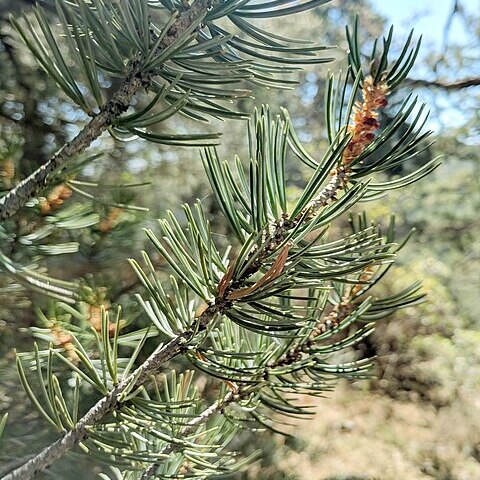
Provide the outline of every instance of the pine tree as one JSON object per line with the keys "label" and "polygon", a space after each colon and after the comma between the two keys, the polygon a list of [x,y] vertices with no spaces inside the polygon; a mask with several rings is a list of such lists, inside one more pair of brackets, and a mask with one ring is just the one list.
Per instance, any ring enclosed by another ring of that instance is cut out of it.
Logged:
{"label": "pine tree", "polygon": [[[98,157],[87,153],[93,142],[107,131],[116,139],[127,140],[133,136],[163,145],[202,147],[201,157],[213,194],[230,231],[228,246],[216,242],[209,217],[201,202],[182,206],[186,226],[171,212],[155,228],[144,231],[169,274],[167,280],[145,251],[142,262],[130,262],[147,293],[137,299],[152,324],[141,329],[100,289],[85,282],[68,283],[22,265],[1,252],[0,268],[14,280],[54,297],[52,311],[43,315],[45,328],[33,330],[37,340],[33,353],[17,354],[18,376],[30,400],[45,421],[60,434],[60,438],[3,478],[29,479],[78,446],[93,459],[109,466],[101,478],[128,479],[169,478],[206,478],[247,467],[257,455],[240,458],[228,446],[241,429],[282,431],[283,417],[309,416],[312,409],[299,403],[299,395],[321,396],[339,377],[362,378],[369,374],[370,360],[355,359],[351,349],[374,330],[374,322],[424,298],[417,283],[387,298],[376,297],[374,288],[390,268],[405,241],[396,242],[394,219],[385,231],[362,215],[350,215],[351,234],[338,238],[330,236],[328,227],[347,215],[359,204],[421,179],[439,165],[436,158],[403,176],[386,182],[381,173],[405,163],[428,146],[424,108],[408,96],[386,128],[381,121],[388,99],[409,73],[420,47],[411,33],[397,59],[388,58],[394,30],[366,56],[362,51],[357,22],[347,33],[349,48],[347,72],[328,76],[325,97],[327,151],[310,155],[299,139],[286,109],[276,114],[266,105],[251,114],[245,136],[250,158],[222,161],[216,148],[217,133],[164,134],[157,126],[180,113],[198,122],[214,118],[245,118],[231,104],[249,93],[240,85],[289,86],[289,80],[282,77],[303,65],[329,62],[323,47],[281,37],[258,26],[255,20],[281,17],[320,7],[326,0],[253,2],[242,0],[147,1],[143,0],[61,0],[35,8],[33,16],[12,19],[13,26],[47,74],[89,119],[85,127],[52,158],[0,197],[1,232],[8,236],[9,221],[28,207],[48,213],[59,208],[73,192],[83,193],[77,175]],[[289,196],[286,166],[297,161],[309,174],[299,198]],[[215,399],[210,405],[193,378],[202,373],[216,380]],[[69,222],[90,224],[84,211],[69,212],[49,228],[52,232]],[[108,231],[114,226],[118,210],[111,209],[98,228]],[[44,8],[55,8],[61,35],[47,21]],[[93,390],[99,399],[83,412],[81,399]],[[71,382],[62,385],[55,372],[62,366],[70,372]],[[156,349],[144,361],[146,341],[156,341]]]}

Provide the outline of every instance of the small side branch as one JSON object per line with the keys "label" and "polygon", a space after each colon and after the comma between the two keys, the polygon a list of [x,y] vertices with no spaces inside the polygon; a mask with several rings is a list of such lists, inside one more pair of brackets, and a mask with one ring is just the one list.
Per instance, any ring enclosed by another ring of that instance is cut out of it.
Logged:
{"label": "small side branch", "polygon": [[[220,412],[231,403],[239,400],[240,396],[230,391],[221,399],[215,402],[206,409],[199,415],[188,422],[182,432],[183,437],[194,432],[197,426],[206,422],[212,416]],[[160,462],[154,462],[145,470],[140,479],[141,480],[147,480],[155,476],[156,473],[161,464]],[[182,447],[174,444],[169,444],[159,452],[164,455],[168,455],[177,451]]]}

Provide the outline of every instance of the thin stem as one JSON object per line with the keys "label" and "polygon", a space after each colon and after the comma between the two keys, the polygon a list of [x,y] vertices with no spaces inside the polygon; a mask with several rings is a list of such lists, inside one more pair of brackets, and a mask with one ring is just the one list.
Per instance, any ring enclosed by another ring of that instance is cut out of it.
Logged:
{"label": "thin stem", "polygon": [[[182,435],[185,436],[194,433],[197,426],[205,422],[216,413],[220,412],[231,403],[238,400],[241,397],[230,390],[222,399],[215,402],[206,409],[198,416],[189,421],[182,431]],[[140,480],[147,480],[154,476],[161,464],[160,462],[155,462],[149,466],[141,476]],[[178,445],[170,444],[165,446],[159,453],[165,455],[173,453],[179,450],[182,446]]]}

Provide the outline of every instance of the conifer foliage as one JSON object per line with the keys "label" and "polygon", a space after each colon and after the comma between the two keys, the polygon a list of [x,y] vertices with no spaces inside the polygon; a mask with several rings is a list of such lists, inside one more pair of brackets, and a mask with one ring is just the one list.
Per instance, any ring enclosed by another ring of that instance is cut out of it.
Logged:
{"label": "conifer foliage", "polygon": [[[172,147],[179,145],[201,147],[201,158],[214,196],[231,234],[229,248],[216,244],[210,221],[201,202],[183,207],[185,222],[170,212],[145,233],[171,273],[167,283],[146,252],[142,262],[130,261],[147,293],[137,298],[150,321],[150,328],[138,330],[93,287],[56,281],[1,256],[0,267],[18,281],[47,292],[57,300],[43,327],[32,330],[37,340],[33,353],[18,353],[17,364],[20,380],[34,407],[60,438],[3,478],[10,480],[31,478],[77,447],[104,466],[103,479],[204,478],[246,468],[257,456],[239,457],[228,446],[241,429],[282,431],[285,417],[309,416],[312,409],[297,400],[300,395],[322,396],[338,377],[361,378],[368,374],[369,360],[356,360],[352,348],[373,331],[375,321],[422,299],[419,283],[387,297],[378,297],[373,289],[392,265],[405,240],[396,240],[394,220],[385,231],[362,215],[350,215],[351,234],[340,239],[330,234],[329,227],[357,205],[421,179],[439,165],[435,159],[403,177],[387,180],[381,173],[408,161],[428,145],[423,109],[414,98],[406,98],[387,127],[382,125],[381,112],[388,107],[388,99],[411,69],[419,48],[411,34],[396,60],[391,58],[392,30],[364,61],[357,23],[346,33],[350,47],[346,74],[329,75],[325,95],[326,151],[309,154],[297,136],[288,112],[263,106],[251,115],[245,135],[249,157],[221,159],[216,148],[218,135],[201,133],[159,134],[158,124],[179,113],[201,122],[213,118],[244,118],[232,102],[247,95],[249,83],[283,88],[292,82],[284,76],[302,65],[328,62],[324,47],[284,38],[263,29],[256,20],[280,18],[320,6],[326,1],[173,0],[58,0],[54,4],[59,26],[52,28],[41,5],[22,19],[12,18],[13,25],[45,72],[90,119],[81,132],[46,163],[0,198],[1,229],[8,231],[8,219],[35,204],[35,197],[47,187],[55,188],[41,208],[62,209],[62,195],[72,195],[71,174],[96,159],[83,152],[105,131],[120,140],[134,136]],[[286,170],[289,162],[299,162],[309,173],[299,197],[291,198]],[[216,380],[216,400],[208,404],[195,378],[203,374]],[[169,372],[169,361],[183,357],[192,369]],[[98,399],[87,411],[81,411],[81,397],[92,390]],[[72,382],[61,385],[55,373],[60,366],[70,371]],[[158,346],[144,362],[144,344],[154,338]]]}

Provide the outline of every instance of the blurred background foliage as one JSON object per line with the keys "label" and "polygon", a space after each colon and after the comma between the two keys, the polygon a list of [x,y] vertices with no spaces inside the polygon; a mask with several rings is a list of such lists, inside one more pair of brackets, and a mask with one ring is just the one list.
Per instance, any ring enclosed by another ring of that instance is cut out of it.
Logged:
{"label": "blurred background foliage", "polygon": [[[433,107],[427,126],[435,130],[436,143],[421,154],[428,157],[443,155],[443,165],[421,182],[364,206],[372,219],[386,219],[392,211],[403,234],[415,227],[415,237],[404,249],[397,266],[381,288],[393,291],[421,277],[429,297],[424,304],[403,310],[377,327],[375,334],[361,345],[358,355],[376,356],[376,372],[370,381],[341,385],[330,398],[319,402],[316,420],[294,426],[297,436],[295,440],[267,435],[238,439],[242,450],[261,447],[266,454],[264,462],[237,478],[290,480],[317,479],[327,480],[408,479],[472,480],[480,478],[480,403],[480,294],[480,188],[479,110],[480,102],[480,17],[471,0],[448,2],[441,25],[436,17],[429,28],[443,30],[440,48],[427,39],[410,81],[392,100],[393,107],[412,91]],[[205,200],[217,222],[213,230],[222,233],[226,228],[216,210],[196,149],[170,148],[136,140],[124,145],[105,135],[94,149],[110,152],[71,176],[82,193],[60,183],[14,219],[0,233],[1,249],[17,262],[49,269],[50,274],[66,281],[82,278],[84,297],[92,326],[100,304],[121,304],[130,317],[140,315],[136,321],[148,323],[132,295],[142,290],[126,260],[149,248],[141,227],[150,227],[169,209],[181,216],[181,203]],[[8,22],[8,15],[30,7],[35,2],[0,0],[0,191],[11,187],[48,159],[62,144],[76,133],[86,119],[49,81],[19,41]],[[262,103],[287,107],[298,131],[312,153],[325,143],[323,93],[329,67],[335,71],[345,65],[346,45],[344,27],[358,13],[366,40],[387,31],[389,21],[396,23],[394,8],[387,22],[385,5],[380,12],[376,1],[335,1],[309,13],[290,17],[275,25],[281,34],[336,46],[332,65],[312,67],[298,73],[299,84],[292,90],[253,90],[253,98],[243,98],[237,107],[247,113]],[[0,278],[0,413],[11,412],[0,460],[4,468],[48,441],[41,421],[33,412],[16,379],[13,349],[32,350],[32,331],[55,330],[55,315],[48,300],[26,289],[19,280],[2,272]],[[225,156],[241,152],[245,145],[242,120],[204,124],[204,131],[222,131],[220,152]],[[70,471],[68,478],[92,478],[94,473],[74,455],[61,472]],[[166,127],[180,132],[189,130],[190,122],[176,115]],[[302,179],[302,170],[289,171],[291,180]],[[473,86],[454,85],[464,79],[474,79]],[[124,209],[123,203],[139,205],[140,209]],[[418,1],[419,11],[431,2]],[[152,252],[159,269],[163,261]],[[61,227],[47,234],[52,223]],[[83,220],[69,224],[72,215]],[[415,27],[414,11],[408,27]],[[122,183],[128,188],[109,188]],[[463,36],[451,34],[461,28]]]}

